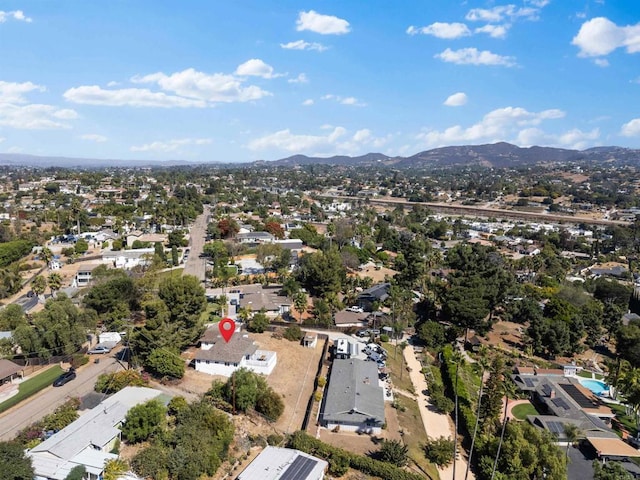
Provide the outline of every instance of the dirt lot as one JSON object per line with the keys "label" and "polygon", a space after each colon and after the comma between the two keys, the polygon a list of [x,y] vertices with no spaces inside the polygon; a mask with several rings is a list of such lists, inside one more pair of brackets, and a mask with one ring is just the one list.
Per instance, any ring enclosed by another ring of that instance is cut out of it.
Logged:
{"label": "dirt lot", "polygon": [[282,394],[285,405],[285,412],[275,425],[276,429],[285,432],[292,432],[301,429],[308,401],[313,392],[314,379],[322,351],[322,345],[320,341],[315,349],[306,348],[297,343],[282,339],[273,338],[270,333],[250,334],[251,338],[255,339],[261,349],[277,351],[278,361],[275,369],[267,379],[268,384],[277,392]]}
{"label": "dirt lot", "polygon": [[379,283],[384,281],[386,276],[393,277],[397,272],[397,271],[384,267],[379,268],[381,269],[369,268],[357,272],[357,275],[362,278],[369,277],[373,280],[374,283]]}

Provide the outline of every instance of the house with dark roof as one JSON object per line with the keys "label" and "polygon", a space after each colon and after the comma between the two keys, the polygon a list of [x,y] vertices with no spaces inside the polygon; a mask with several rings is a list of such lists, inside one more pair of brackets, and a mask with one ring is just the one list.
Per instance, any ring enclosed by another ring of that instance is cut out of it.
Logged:
{"label": "house with dark roof", "polygon": [[245,470],[236,477],[236,480],[323,480],[325,471],[329,465],[326,461],[307,454],[298,450],[271,446],[267,446],[249,465]]}
{"label": "house with dark roof", "polygon": [[261,285],[246,285],[241,288],[239,299],[239,308],[248,308],[252,314],[254,314],[264,309],[265,314],[271,319],[281,316],[285,316],[290,313],[293,302],[287,296],[279,295],[280,288],[266,288]]}
{"label": "house with dark roof", "polygon": [[357,432],[380,434],[385,420],[383,388],[379,385],[378,374],[378,368],[376,362],[366,361],[352,358],[343,360],[339,359],[334,360],[321,409],[320,420],[322,426],[331,429],[337,428],[341,430]]}
{"label": "house with dark roof", "polygon": [[238,331],[234,333],[228,342],[222,339],[217,324],[208,328],[200,339],[200,348],[196,354],[194,360],[196,370],[213,375],[231,376],[236,369],[245,368],[257,373],[267,375],[271,374],[277,363],[277,355],[275,351],[259,350],[257,344],[246,335]]}
{"label": "house with dark roof", "polygon": [[384,283],[375,285],[365,290],[358,295],[357,302],[358,306],[368,312],[373,311],[373,303],[382,303],[389,297],[390,283]]}

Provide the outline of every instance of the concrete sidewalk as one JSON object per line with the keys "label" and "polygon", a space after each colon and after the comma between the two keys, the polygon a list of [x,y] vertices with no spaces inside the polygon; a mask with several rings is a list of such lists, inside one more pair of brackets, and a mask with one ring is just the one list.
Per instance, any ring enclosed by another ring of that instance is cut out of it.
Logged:
{"label": "concrete sidewalk", "polygon": [[[416,356],[413,347],[409,344],[403,351],[406,364],[409,369],[410,377],[416,391],[416,396],[424,427],[427,434],[430,439],[435,439],[441,437],[454,439],[454,428],[449,416],[438,413],[433,409],[427,408],[431,405],[430,400],[423,392],[428,391],[428,387],[425,377],[421,372],[421,365]],[[459,458],[456,462],[456,474],[454,479],[453,472],[453,464],[445,468],[438,469],[441,480],[464,480],[467,463],[466,459],[463,455],[464,451],[459,446]],[[475,479],[473,472],[469,472],[468,479]]]}

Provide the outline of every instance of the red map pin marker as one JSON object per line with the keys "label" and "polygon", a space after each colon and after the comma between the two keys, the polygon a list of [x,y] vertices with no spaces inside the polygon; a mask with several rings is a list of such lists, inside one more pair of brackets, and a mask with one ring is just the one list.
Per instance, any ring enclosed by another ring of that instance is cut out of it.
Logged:
{"label": "red map pin marker", "polygon": [[235,323],[232,319],[228,318],[223,318],[219,323],[219,331],[224,340],[228,343],[232,336],[235,331]]}

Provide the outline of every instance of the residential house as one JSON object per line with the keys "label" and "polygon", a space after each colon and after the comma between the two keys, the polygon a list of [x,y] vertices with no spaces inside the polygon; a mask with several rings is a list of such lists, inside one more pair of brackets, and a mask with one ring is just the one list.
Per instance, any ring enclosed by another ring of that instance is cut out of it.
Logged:
{"label": "residential house", "polygon": [[200,339],[200,348],[196,353],[194,361],[196,370],[213,375],[231,376],[234,371],[240,368],[246,368],[256,373],[267,375],[271,374],[277,363],[277,356],[276,352],[263,350],[259,350],[257,344],[246,335],[236,330],[228,342],[222,339],[217,324],[208,328]]}
{"label": "residential house", "polygon": [[384,392],[378,381],[378,368],[376,362],[367,361],[356,359],[336,359],[333,363],[321,410],[320,419],[322,426],[331,429],[338,429],[346,431],[380,434],[385,421],[384,406]]}
{"label": "residential house", "polygon": [[288,297],[279,295],[280,287],[262,287],[262,285],[249,285],[240,287],[241,291],[240,295],[239,304],[239,308],[248,308],[252,314],[254,314],[264,309],[265,314],[271,319],[288,315],[290,313],[293,303]]}
{"label": "residential house", "polygon": [[358,295],[357,302],[362,309],[368,312],[373,311],[374,304],[379,304],[383,302],[388,298],[390,289],[390,283],[380,283],[382,284],[375,285],[365,290]]}
{"label": "residential house", "polygon": [[275,237],[271,233],[267,232],[248,232],[244,233],[238,233],[235,238],[238,243],[245,244],[252,244],[254,245],[266,243],[274,243]]}
{"label": "residential house", "polygon": [[98,264],[84,264],[79,267],[73,282],[73,286],[80,288],[88,286],[91,282],[93,278],[92,273],[95,268],[99,266]]}
{"label": "residential house", "polygon": [[354,327],[362,327],[368,324],[367,318],[367,314],[365,313],[350,312],[350,311],[343,310],[335,313],[334,318],[334,322],[336,326],[341,328]]}
{"label": "residential house", "polygon": [[245,470],[236,477],[236,480],[323,480],[325,472],[328,466],[326,461],[307,454],[298,450],[291,449],[272,446],[267,446],[249,465]]}
{"label": "residential house", "polygon": [[104,251],[102,254],[102,262],[116,268],[128,270],[140,265],[147,265],[151,264],[155,250],[153,247],[130,250]]}
{"label": "residential house", "polygon": [[333,347],[333,352],[334,358],[339,359],[348,359],[359,356],[361,352],[361,348],[362,344],[356,341],[353,341],[349,338],[338,338],[334,340]]}
{"label": "residential house", "polygon": [[130,409],[135,406],[150,400],[161,398],[163,392],[145,387],[126,387],[81,416],[77,420],[28,451],[27,456],[31,459],[37,480],[64,480],[73,468],[80,465],[85,467],[86,473],[84,478],[88,480],[97,480],[102,478],[105,464],[108,460],[117,459],[118,455],[110,452],[121,437],[120,427]]}

